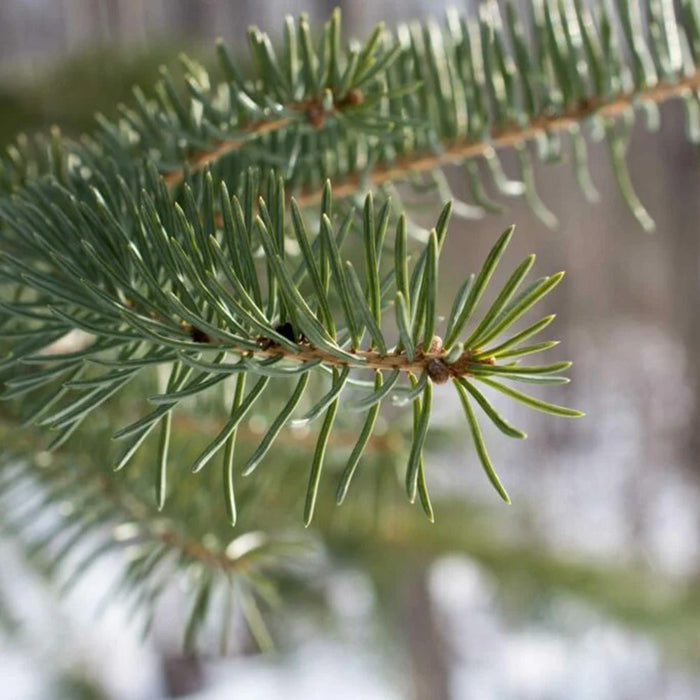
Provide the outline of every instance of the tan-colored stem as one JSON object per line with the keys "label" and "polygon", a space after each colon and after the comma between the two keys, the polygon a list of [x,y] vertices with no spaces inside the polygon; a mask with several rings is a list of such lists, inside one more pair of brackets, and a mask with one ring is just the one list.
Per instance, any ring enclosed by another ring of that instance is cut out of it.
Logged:
{"label": "tan-colored stem", "polygon": [[443,352],[435,352],[427,353],[417,352],[413,360],[409,360],[406,354],[402,352],[398,353],[391,352],[384,354],[374,350],[357,350],[349,352],[357,359],[356,364],[349,360],[346,361],[311,345],[299,344],[299,353],[292,353],[279,347],[252,352],[251,354],[270,356],[281,356],[286,359],[301,362],[306,362],[321,359],[324,364],[339,367],[351,366],[358,369],[400,370],[407,373],[420,374],[432,360],[440,360],[443,356]]}
{"label": "tan-colored stem", "polygon": [[[431,171],[446,165],[460,163],[469,158],[487,153],[492,148],[496,149],[512,146],[532,140],[541,134],[567,130],[589,117],[613,118],[627,111],[637,101],[650,101],[658,104],[683,95],[689,91],[700,90],[700,71],[680,79],[675,85],[658,84],[645,90],[622,95],[610,101],[592,100],[573,108],[558,116],[544,116],[534,119],[525,127],[515,125],[492,130],[489,138],[478,141],[461,141],[447,145],[441,154],[411,154],[385,165],[379,165],[368,174],[354,173],[348,176],[341,182],[333,185],[333,194],[338,197],[350,196],[366,183],[375,186],[403,179],[409,174]],[[300,192],[296,197],[300,206],[304,207],[321,201],[322,188]]]}
{"label": "tan-colored stem", "polygon": [[[541,134],[567,130],[589,117],[614,118],[632,107],[635,102],[653,102],[659,104],[700,88],[700,71],[680,79],[674,85],[658,84],[644,90],[624,94],[608,101],[601,99],[591,99],[577,105],[560,115],[537,117],[524,127],[516,125],[493,129],[487,139],[477,141],[461,140],[448,145],[441,154],[412,154],[403,157],[390,164],[379,165],[368,174],[354,173],[345,177],[343,181],[334,185],[333,193],[338,197],[350,196],[362,186],[368,184],[375,186],[403,179],[410,174],[430,171],[447,165],[460,163],[469,158],[485,154],[490,150],[512,146],[532,140]],[[195,153],[188,161],[188,169],[192,172],[199,171],[246,144],[250,139],[221,140],[213,150]],[[288,117],[275,120],[255,122],[243,130],[250,136],[259,136],[287,127],[291,121]],[[296,194],[297,203],[302,207],[317,203],[322,197],[323,188],[310,189]],[[179,170],[163,174],[163,179],[170,188],[176,186],[184,180],[184,170]],[[294,106],[300,111],[310,110],[317,102],[311,102]]]}
{"label": "tan-colored stem", "polygon": [[230,557],[222,550],[216,550],[207,547],[197,540],[187,537],[174,527],[170,526],[166,520],[154,517],[153,511],[138,498],[127,492],[118,489],[114,481],[104,476],[96,478],[96,484],[103,494],[113,502],[125,515],[125,521],[131,520],[137,523],[142,529],[138,536],[145,537],[158,541],[177,550],[190,559],[195,560],[207,565],[226,570],[240,570],[248,567],[248,563],[244,560],[238,560]]}
{"label": "tan-colored stem", "polygon": [[[240,132],[246,137],[219,141],[213,149],[195,152],[187,160],[187,171],[196,172],[203,170],[208,165],[215,162],[226,155],[239,149],[252,140],[265,134],[283,129],[291,124],[294,120],[289,117],[268,120],[264,119],[255,121],[241,128]],[[329,112],[323,107],[323,98],[319,95],[300,102],[293,103],[286,105],[288,109],[302,116],[313,128],[318,129],[322,127]],[[362,94],[359,90],[350,90],[346,95],[340,96],[334,95],[333,105],[330,112],[362,103]],[[183,181],[185,173],[185,169],[181,169],[163,174],[163,178],[168,187],[175,187]]]}
{"label": "tan-colored stem", "polygon": [[[219,142],[212,151],[200,151],[192,155],[188,162],[188,168],[190,172],[202,171],[207,165],[215,162],[226,155],[241,148],[250,139],[233,139]],[[288,118],[282,118],[271,121],[258,121],[243,130],[249,137],[258,136],[281,129],[288,125],[292,121]],[[184,170],[178,170],[163,174],[163,178],[168,187],[175,187],[184,180]]]}
{"label": "tan-colored stem", "polygon": [[407,374],[419,375],[426,371],[434,383],[444,383],[454,377],[468,376],[467,363],[479,362],[485,365],[494,364],[493,359],[488,357],[482,358],[476,357],[476,351],[471,350],[463,352],[455,361],[448,363],[445,358],[447,353],[442,349],[442,341],[437,335],[433,339],[427,352],[418,347],[411,360],[404,351],[395,351],[384,353],[372,349],[347,351],[356,361],[339,357],[306,342],[297,343],[297,352],[293,352],[276,344],[265,345],[265,340],[261,341],[261,348],[253,350],[227,345],[200,333],[197,329],[188,326],[193,337],[200,338],[204,344],[216,345],[233,353],[250,356],[279,357],[292,361],[305,362],[320,360],[327,366],[382,370],[387,371],[398,370]]}

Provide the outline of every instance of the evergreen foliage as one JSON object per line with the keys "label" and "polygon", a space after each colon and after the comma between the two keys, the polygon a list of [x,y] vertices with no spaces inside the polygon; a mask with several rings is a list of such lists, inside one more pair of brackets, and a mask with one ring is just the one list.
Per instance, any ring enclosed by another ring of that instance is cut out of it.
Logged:
{"label": "evergreen foliage", "polygon": [[[333,467],[337,502],[342,503],[368,452],[382,403],[402,404],[407,414],[405,448],[391,456],[403,463],[405,490],[433,520],[423,455],[436,385],[454,384],[479,461],[500,497],[509,500],[487,453],[475,407],[509,438],[526,437],[502,417],[482,389],[494,390],[535,409],[566,418],[583,414],[529,395],[520,384],[564,384],[568,362],[533,364],[526,358],[556,345],[536,338],[554,316],[515,324],[562,279],[563,272],[525,282],[535,257],[527,256],[496,291],[490,280],[513,233],[512,226],[497,238],[487,258],[461,284],[449,310],[438,308],[441,252],[451,216],[478,217],[501,206],[486,197],[479,159],[505,196],[523,196],[547,226],[556,222],[535,190],[530,140],[543,162],[560,159],[562,135],[572,138],[577,178],[587,198],[598,198],[587,169],[583,128],[608,141],[619,189],[644,228],[654,225],[633,191],[624,156],[636,109],[644,109],[653,127],[657,103],[675,96],[686,101],[690,141],[700,139],[698,54],[700,50],[700,8],[695,0],[656,0],[586,3],[581,0],[535,1],[522,17],[510,3],[483,2],[475,18],[449,12],[444,23],[405,24],[390,32],[380,25],[364,44],[343,43],[338,11],[316,37],[305,18],[286,20],[281,49],[256,28],[249,31],[250,70],[219,43],[220,79],[184,57],[184,86],[165,72],[151,95],[138,89],[116,122],[100,116],[98,129],[74,142],[57,132],[31,140],[20,138],[0,163],[0,324],[5,354],[0,362],[8,420],[51,430],[47,450],[81,454],[75,437],[100,434],[105,455],[108,429],[120,449],[101,463],[77,458],[72,469],[44,470],[11,450],[3,457],[2,490],[7,501],[27,482],[41,488],[46,505],[74,498],[66,524],[32,545],[48,552],[63,537],[52,566],[91,532],[101,532],[89,559],[111,548],[124,531],[105,535],[104,523],[137,522],[127,538],[140,546],[123,578],[141,606],[154,602],[174,569],[196,570],[187,642],[231,581],[261,645],[267,644],[255,598],[266,590],[257,557],[267,562],[268,544],[242,548],[212,545],[193,503],[207,508],[222,489],[223,517],[233,526],[257,491],[247,475],[273,468],[264,458],[289,427],[318,426],[308,462],[303,514],[307,527],[313,518],[336,434],[354,428],[349,454]],[[444,205],[428,233],[405,216],[398,184],[433,190]],[[464,166],[474,204],[455,201],[442,168]],[[196,451],[178,445],[180,418],[188,415],[209,437]],[[265,431],[240,458],[245,422],[254,408],[269,417]],[[496,149],[514,146],[522,172],[521,182],[505,178]],[[83,342],[62,352],[52,345],[78,329]],[[21,531],[32,510],[6,517],[6,527]],[[204,479],[183,481],[182,468],[189,466]],[[162,509],[176,529],[163,528]],[[155,496],[145,507],[144,488]]]}

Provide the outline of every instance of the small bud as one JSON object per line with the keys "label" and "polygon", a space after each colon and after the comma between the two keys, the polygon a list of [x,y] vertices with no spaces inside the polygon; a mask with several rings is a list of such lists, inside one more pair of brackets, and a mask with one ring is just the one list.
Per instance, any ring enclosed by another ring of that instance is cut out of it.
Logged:
{"label": "small bud", "polygon": [[443,384],[450,380],[451,374],[450,369],[441,358],[434,358],[426,365],[426,370],[431,380],[436,384]]}
{"label": "small bud", "polygon": [[310,106],[306,113],[308,121],[314,128],[318,129],[322,127],[325,121],[325,112],[321,105],[315,104]]}
{"label": "small bud", "polygon": [[284,337],[288,340],[292,342],[298,342],[298,337],[294,330],[293,325],[289,322],[283,322],[275,327],[275,331],[279,334]]}
{"label": "small bud", "polygon": [[427,352],[429,354],[436,354],[442,351],[443,346],[443,342],[440,336],[434,335],[431,340]]}
{"label": "small bud", "polygon": [[193,341],[199,343],[210,343],[211,341],[210,337],[202,330],[183,320],[180,321],[180,327],[188,333]]}
{"label": "small bud", "polygon": [[361,90],[357,88],[351,88],[347,93],[344,98],[343,103],[349,105],[354,106],[362,104],[364,100],[364,96]]}
{"label": "small bud", "polygon": [[262,350],[267,350],[271,348],[274,344],[272,340],[262,335],[257,337],[257,342]]}
{"label": "small bud", "polygon": [[193,326],[190,331],[190,335],[193,341],[197,343],[210,343],[211,341],[210,337],[205,332],[198,328]]}

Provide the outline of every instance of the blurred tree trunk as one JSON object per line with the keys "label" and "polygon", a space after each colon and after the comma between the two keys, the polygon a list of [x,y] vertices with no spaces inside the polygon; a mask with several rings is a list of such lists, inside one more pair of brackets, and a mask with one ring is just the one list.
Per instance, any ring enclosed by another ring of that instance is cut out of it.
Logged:
{"label": "blurred tree trunk", "polygon": [[195,656],[182,654],[165,654],[162,659],[162,669],[166,698],[173,698],[184,697],[203,690],[205,686],[204,679],[204,673],[201,661]]}
{"label": "blurred tree trunk", "polygon": [[[175,3],[175,12],[177,19],[177,27],[180,33],[187,35],[198,35],[207,34],[209,30],[215,26],[214,15],[215,8],[214,3],[197,0],[181,0]],[[245,3],[235,3],[238,5],[245,5]]]}
{"label": "blurred tree trunk", "polygon": [[412,700],[450,700],[449,681],[450,675],[445,643],[438,626],[428,585],[429,567],[421,565],[408,572],[400,587],[399,625],[403,628],[412,685]]}
{"label": "blurred tree trunk", "polygon": [[700,345],[700,199],[697,195],[698,159],[698,149],[689,149],[680,132],[683,127],[681,105],[673,105],[666,109],[677,109],[678,118],[676,130],[665,130],[663,147],[674,153],[674,166],[658,184],[668,191],[668,201],[677,203],[671,208],[670,217],[673,224],[672,229],[676,234],[669,243],[673,300],[672,317],[682,336],[686,355],[685,378],[692,402],[681,443],[685,464],[700,478],[700,368],[696,362]]}
{"label": "blurred tree trunk", "polygon": [[0,27],[5,28],[0,37],[0,63],[12,59],[16,50],[15,43],[16,32],[12,31],[14,20],[13,12],[11,7],[0,2]]}

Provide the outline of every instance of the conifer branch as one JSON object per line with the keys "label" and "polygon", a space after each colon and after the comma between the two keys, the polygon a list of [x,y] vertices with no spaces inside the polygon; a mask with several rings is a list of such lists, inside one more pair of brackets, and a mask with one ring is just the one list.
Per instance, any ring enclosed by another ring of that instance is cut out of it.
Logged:
{"label": "conifer branch", "polygon": [[199,172],[234,152],[250,144],[252,140],[257,139],[267,134],[285,129],[300,121],[305,121],[315,130],[321,129],[327,117],[337,116],[345,108],[358,106],[364,98],[362,92],[356,89],[350,89],[346,95],[341,96],[333,95],[330,107],[325,107],[323,95],[298,103],[294,103],[285,107],[285,111],[291,112],[296,116],[267,120],[260,120],[246,126],[240,130],[245,134],[245,138],[222,140],[216,143],[213,149],[196,152],[187,157],[185,169],[163,173],[163,179],[169,187],[174,187],[182,183],[186,175]]}
{"label": "conifer branch", "polygon": [[[494,209],[473,158],[485,156],[496,186],[506,196],[523,195],[547,226],[556,221],[536,192],[530,140],[542,161],[559,159],[561,133],[571,133],[577,178],[587,196],[594,197],[580,126],[590,124],[609,143],[614,174],[631,209],[645,228],[653,224],[634,192],[624,159],[636,108],[679,98],[686,102],[689,140],[700,141],[700,8],[696,0],[585,3],[536,0],[518,15],[512,3],[480,2],[475,17],[449,12],[443,25],[433,21],[376,28],[364,43],[343,45],[338,11],[314,40],[306,18],[287,19],[281,49],[255,27],[249,33],[251,69],[244,71],[221,43],[217,50],[224,79],[214,86],[203,67],[184,57],[185,83],[180,88],[166,71],[150,96],[139,90],[115,121],[99,118],[99,129],[76,142],[62,139],[58,130],[32,141],[20,138],[0,162],[0,313],[2,398],[15,402],[25,422],[52,432],[48,450],[59,450],[90,417],[127,389],[148,408],[112,434],[120,451],[111,464],[127,480],[151,446],[147,491],[156,492],[152,512],[140,496],[131,504],[128,487],[101,475],[101,487],[116,490],[88,526],[73,518],[88,533],[118,517],[136,521],[150,548],[129,564],[128,583],[151,579],[161,551],[176,551],[179,564],[194,563],[198,573],[187,637],[204,617],[214,585],[211,571],[241,580],[251,596],[261,587],[250,569],[228,563],[227,553],[178,528],[161,528],[159,512],[179,496],[167,478],[182,417],[191,402],[217,404],[206,444],[188,459],[200,489],[222,489],[222,523],[235,524],[249,475],[258,470],[285,426],[315,423],[303,518],[308,527],[329,469],[323,469],[337,434],[351,449],[334,492],[342,504],[374,440],[378,411],[387,400],[406,407],[405,489],[433,521],[425,447],[437,392],[453,390],[462,407],[472,446],[489,480],[502,500],[510,499],[492,464],[480,426],[483,416],[508,438],[527,437],[494,407],[489,391],[551,415],[572,418],[583,414],[514,388],[521,384],[565,384],[568,362],[530,363],[529,358],[557,344],[534,338],[554,320],[551,314],[515,327],[562,280],[563,272],[527,281],[535,256],[526,257],[491,295],[492,280],[514,230],[509,227],[457,289],[448,313],[439,307],[440,258],[453,209],[472,217]],[[426,237],[415,241],[401,203],[373,193],[405,180],[453,200],[442,167],[464,163],[475,204],[446,204]],[[45,481],[48,503],[59,502],[66,489],[76,489],[75,511],[88,506],[91,484],[55,471]],[[235,448],[254,409],[269,418],[266,431],[244,463]],[[523,182],[506,179],[496,152],[503,147],[516,148]],[[54,341],[78,328],[91,339],[85,347],[47,354]],[[365,415],[348,444],[348,423],[338,432],[346,408]],[[356,214],[346,199],[370,189]],[[11,473],[0,488],[0,499],[14,487]],[[182,502],[177,515],[189,523]]]}
{"label": "conifer branch", "polygon": [[[115,552],[126,553],[124,567],[105,602],[120,595],[131,600],[144,620],[144,633],[148,631],[158,602],[168,588],[180,580],[187,583],[187,590],[194,600],[205,592],[215,593],[220,601],[233,596],[240,606],[268,596],[273,577],[283,572],[290,557],[301,553],[298,541],[276,542],[259,532],[248,532],[223,545],[194,533],[188,535],[181,510],[177,514],[183,522],[160,516],[133,491],[133,486],[109,477],[85,462],[81,453],[55,455],[49,462],[31,454],[12,454],[20,442],[8,431],[16,429],[2,424],[3,451],[0,457],[0,501],[2,505],[0,524],[4,532],[22,536],[28,561],[65,593],[100,559]],[[205,620],[218,625],[222,640],[228,637],[231,620],[213,615],[211,610],[193,605],[183,626],[184,646],[190,650],[201,645]],[[24,499],[15,496],[28,488],[42,491],[41,513],[25,509]],[[50,522],[48,532],[42,519],[48,512]],[[85,510],[84,504],[95,503],[94,510]],[[225,642],[218,651],[228,653]],[[87,546],[79,547],[85,539]]]}
{"label": "conifer branch", "polygon": [[[226,78],[230,104],[219,104],[202,70],[186,60],[186,81],[192,104],[179,101],[170,81],[160,88],[162,107],[186,148],[177,156],[167,130],[159,143],[152,143],[155,123],[164,114],[140,97],[138,113],[128,113],[125,124],[104,125],[112,136],[99,147],[106,148],[128,136],[162,154],[160,168],[170,187],[192,178],[207,165],[216,167],[234,190],[251,162],[264,165],[268,152],[303,207],[319,201],[325,176],[336,183],[336,197],[350,196],[367,187],[387,185],[425,173],[432,177],[445,165],[463,163],[484,154],[493,165],[497,148],[518,147],[524,182],[503,187],[504,194],[525,194],[534,211],[549,226],[556,221],[537,196],[524,143],[535,140],[542,160],[556,160],[558,134],[570,130],[575,141],[577,177],[587,197],[593,192],[586,168],[585,142],[578,135],[580,122],[591,121],[610,141],[614,171],[622,196],[645,229],[654,224],[634,193],[624,160],[624,135],[609,126],[630,118],[637,104],[649,105],[680,97],[688,103],[689,137],[697,138],[698,51],[700,31],[696,0],[685,0],[677,10],[646,1],[634,8],[627,2],[594,11],[578,0],[571,7],[536,1],[529,16],[520,16],[508,2],[504,14],[494,1],[481,4],[477,19],[449,12],[444,24],[401,25],[393,32],[379,26],[363,47],[340,48],[340,16],[336,11],[315,47],[310,41],[305,20],[287,21],[285,50],[277,54],[268,38],[257,30],[251,30],[252,59],[258,73],[245,77],[236,69],[222,44],[218,47]],[[460,208],[474,216],[484,210],[465,204]],[[165,164],[174,157],[184,163],[171,171]],[[202,112],[200,125],[195,124],[187,111]],[[266,90],[279,98],[274,104],[262,97]],[[524,21],[529,24],[533,39],[525,40]],[[646,15],[648,33],[643,33],[642,12]]]}
{"label": "conifer branch", "polygon": [[308,363],[319,362],[328,367],[342,367],[364,370],[397,371],[407,375],[419,375],[425,372],[431,372],[437,377],[445,376],[443,382],[449,379],[470,376],[466,368],[472,364],[477,367],[482,364],[486,368],[496,363],[492,357],[484,357],[481,350],[465,351],[454,359],[450,359],[448,353],[442,347],[442,339],[438,336],[433,336],[430,351],[418,349],[411,358],[402,349],[396,348],[389,352],[348,348],[348,356],[339,357],[313,345],[305,340],[293,340],[294,349],[278,345],[266,338],[258,338],[261,347],[254,349],[228,344],[220,340],[210,338],[194,327],[186,325],[188,332],[200,342],[246,358],[274,358],[296,363]]}
{"label": "conifer branch", "polygon": [[[677,8],[649,0],[591,8],[580,0],[571,0],[572,7],[537,0],[529,12],[517,13],[512,4],[482,3],[476,18],[449,11],[444,24],[400,25],[392,32],[379,25],[364,44],[342,45],[339,11],[334,13],[316,42],[312,41],[307,18],[286,19],[284,47],[277,51],[268,36],[254,27],[249,33],[252,70],[243,72],[221,42],[217,49],[225,80],[215,86],[201,65],[184,56],[186,97],[165,70],[152,99],[137,89],[134,107],[124,107],[119,121],[100,120],[100,130],[82,144],[70,144],[62,157],[54,139],[35,148],[18,143],[0,169],[0,190],[11,190],[42,171],[60,174],[63,181],[104,170],[105,160],[122,164],[126,155],[139,161],[146,152],[171,188],[188,181],[198,197],[206,166],[238,193],[249,167],[275,168],[303,207],[319,200],[326,177],[336,183],[336,196],[347,197],[366,187],[386,185],[426,173],[443,200],[452,195],[439,171],[445,164],[466,163],[476,206],[459,203],[463,215],[478,216],[494,206],[484,198],[480,173],[469,164],[476,156],[485,155],[500,191],[509,196],[524,194],[536,214],[550,227],[556,221],[537,195],[526,142],[536,140],[538,156],[545,162],[558,161],[560,132],[572,132],[577,179],[588,199],[595,198],[579,123],[587,122],[608,139],[619,190],[642,226],[650,229],[654,223],[634,193],[625,162],[627,134],[636,104],[650,106],[678,96],[686,102],[689,139],[700,139],[697,102],[700,23],[697,0],[683,0]],[[517,147],[523,182],[505,180],[495,148]],[[132,186],[139,187],[139,168],[122,174]],[[80,163],[72,174],[68,162]]]}
{"label": "conifer branch", "polygon": [[[475,141],[466,141],[459,143],[447,143],[439,154],[407,155],[390,164],[377,165],[369,172],[352,174],[334,183],[334,194],[340,198],[354,195],[364,187],[378,187],[384,184],[404,181],[413,174],[431,172],[449,165],[459,165],[465,161],[499,149],[516,146],[535,140],[541,136],[568,131],[591,119],[614,120],[633,109],[639,104],[652,103],[659,105],[668,101],[689,96],[700,89],[700,71],[681,78],[676,84],[659,84],[640,91],[627,93],[607,102],[604,98],[592,98],[560,115],[536,117],[525,126],[496,127],[492,130],[488,137]],[[300,192],[296,198],[300,205],[304,207],[318,203],[322,194],[322,188]]]}
{"label": "conifer branch", "polygon": [[[512,358],[553,347],[554,343],[523,347],[522,342],[549,324],[550,316],[505,342],[492,343],[560,281],[564,273],[541,278],[518,291],[535,258],[529,255],[514,271],[478,324],[461,340],[512,234],[512,227],[501,235],[478,273],[460,287],[445,327],[445,344],[436,334],[439,257],[452,210],[448,203],[409,271],[405,218],[396,220],[393,249],[388,256],[384,241],[391,222],[389,201],[377,211],[371,194],[366,198],[360,223],[352,212],[339,224],[333,221],[330,182],[325,190],[317,235],[313,240],[294,200],[288,207],[282,179],[268,182],[268,199],[228,197],[226,186],[208,174],[204,204],[198,209],[186,184],[182,208],[159,186],[160,176],[151,170],[151,184],[137,202],[123,183],[113,192],[95,190],[80,203],[59,182],[36,183],[0,207],[8,251],[0,254],[0,276],[22,296],[1,307],[12,314],[6,333],[26,339],[15,345],[0,369],[10,373],[28,363],[43,366],[29,376],[7,377],[5,397],[14,398],[53,386],[60,376],[64,386],[40,405],[32,420],[57,430],[52,447],[61,445],[91,412],[153,365],[171,365],[168,385],[150,400],[157,408],[114,434],[129,443],[114,467],[122,470],[155,427],[162,425],[157,490],[159,508],[165,500],[170,416],[183,399],[203,393],[232,376],[257,375],[258,381],[245,395],[239,380],[228,420],[194,462],[193,471],[200,472],[226,443],[231,454],[239,424],[263,394],[270,379],[298,377],[300,388],[284,409],[264,445],[267,450],[303,395],[308,372],[331,372],[331,388],[297,422],[310,422],[331,410],[344,388],[353,387],[363,408],[371,408],[397,392],[421,414],[415,424],[407,477],[408,496],[416,495],[422,448],[428,425],[433,384],[492,380],[500,391],[502,379],[542,383],[567,381],[558,375],[570,362],[523,366]],[[84,349],[60,355],[44,355],[41,350],[74,326],[88,332],[96,340]],[[366,258],[362,280],[340,251],[354,228]],[[305,519],[311,521],[330,422],[317,447]],[[508,395],[537,409],[572,417],[580,413],[548,404],[506,388]],[[290,264],[284,244],[291,213],[291,231],[300,249],[300,260]],[[394,348],[386,335],[384,313],[392,307],[400,332]],[[138,211],[141,230],[134,233],[118,214],[128,206]],[[488,416],[501,427],[507,425],[479,392],[474,395]],[[387,375],[379,385],[351,376],[350,371]],[[108,366],[104,373],[84,376],[85,369],[96,363]],[[256,193],[256,173],[250,172],[243,192]],[[483,446],[479,452],[490,475],[493,471]],[[255,264],[254,249],[264,251],[263,266]],[[219,208],[223,216],[221,231],[212,223]],[[228,491],[230,512],[235,514],[234,493]],[[427,512],[427,493],[423,481],[420,490]],[[259,454],[245,470],[248,474],[261,459]],[[469,413],[472,431],[479,428]],[[510,436],[525,436],[512,428]]]}
{"label": "conifer branch", "polygon": [[137,541],[143,541],[143,538],[148,538],[154,543],[161,543],[187,559],[208,567],[212,566],[223,571],[239,572],[247,569],[249,565],[244,559],[238,559],[227,555],[225,551],[212,547],[207,547],[199,540],[187,536],[176,525],[165,518],[154,520],[153,514],[146,504],[125,490],[116,488],[114,481],[104,476],[98,476],[88,486],[93,486],[100,494],[113,503],[122,515],[121,519],[125,522],[132,522],[138,526]]}
{"label": "conifer branch", "polygon": [[[208,166],[215,163],[219,160],[244,146],[252,138],[259,137],[288,126],[290,122],[289,117],[270,121],[261,121],[245,128],[248,139],[239,139],[223,140],[216,144],[214,149],[197,152],[188,157],[186,165],[187,172],[194,173],[204,170]],[[163,179],[170,188],[178,185],[185,179],[185,170],[177,170],[163,173]]]}

